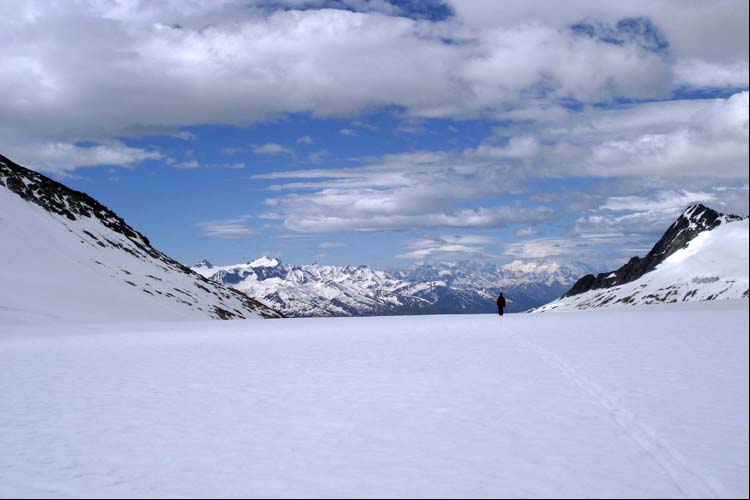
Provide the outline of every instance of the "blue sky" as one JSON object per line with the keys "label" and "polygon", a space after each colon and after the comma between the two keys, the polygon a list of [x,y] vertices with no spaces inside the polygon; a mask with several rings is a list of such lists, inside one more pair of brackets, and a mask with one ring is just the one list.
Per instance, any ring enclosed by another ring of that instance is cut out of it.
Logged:
{"label": "blue sky", "polygon": [[646,251],[687,203],[702,202],[727,212],[748,213],[748,18],[746,2],[579,2],[573,5],[513,1],[389,2],[382,0],[175,1],[89,0],[53,6],[32,0],[0,6],[1,49],[7,68],[0,80],[5,99],[0,105],[0,146],[4,154],[96,197],[149,237],[160,249],[189,264],[205,257],[217,264],[237,263],[267,253],[293,263],[367,264],[383,268],[402,267],[429,260],[483,259],[501,263],[516,260],[582,261],[601,269]]}

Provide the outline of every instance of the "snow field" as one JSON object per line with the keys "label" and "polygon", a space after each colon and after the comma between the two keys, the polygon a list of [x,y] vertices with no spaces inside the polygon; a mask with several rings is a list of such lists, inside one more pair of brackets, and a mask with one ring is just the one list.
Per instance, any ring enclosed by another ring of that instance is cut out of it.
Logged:
{"label": "snow field", "polygon": [[748,489],[748,301],[741,300],[546,314],[348,318],[255,321],[2,327],[0,341],[0,496],[391,497],[613,497],[747,497]]}

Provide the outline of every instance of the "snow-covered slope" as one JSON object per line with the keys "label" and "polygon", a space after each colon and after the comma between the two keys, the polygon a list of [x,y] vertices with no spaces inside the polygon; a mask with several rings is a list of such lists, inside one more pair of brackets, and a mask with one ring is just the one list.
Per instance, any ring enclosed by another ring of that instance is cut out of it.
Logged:
{"label": "snow-covered slope", "polygon": [[563,266],[553,262],[539,264],[515,262],[502,267],[485,263],[462,262],[418,266],[409,270],[389,273],[364,266],[335,266],[314,264],[297,266],[286,265],[277,259],[264,256],[249,263],[217,267],[204,260],[192,268],[205,277],[246,292],[260,299],[289,316],[300,317],[319,316],[405,315],[414,314],[492,312],[495,308],[495,298],[501,290],[509,299],[509,312],[522,311],[545,303],[561,295],[585,269],[580,266]]}
{"label": "snow-covered slope", "polygon": [[470,315],[304,319],[257,322],[192,322],[141,324],[19,326],[0,330],[0,497],[223,498],[748,498],[748,301],[715,301],[554,314]]}
{"label": "snow-covered slope", "polygon": [[683,248],[672,253],[651,271],[628,283],[613,287],[593,290],[565,297],[541,307],[536,311],[568,310],[610,306],[620,304],[630,305],[669,302],[748,298],[750,260],[748,219],[720,223],[714,229],[701,231]]}
{"label": "snow-covered slope", "polygon": [[179,319],[279,317],[278,313],[243,294],[205,279],[152,247],[148,240],[111,211],[85,194],[74,191],[42,175],[19,166],[0,155],[0,309],[0,323],[71,320],[77,321],[132,320],[174,320]]}
{"label": "snow-covered slope", "polygon": [[614,271],[601,273],[596,276],[590,274],[582,277],[574,285],[565,295],[572,296],[592,290],[611,287],[631,282],[653,270],[672,254],[683,248],[694,238],[705,231],[709,231],[725,223],[743,220],[740,216],[720,213],[701,204],[693,204],[688,207],[670,226],[646,256],[642,258],[637,256],[632,258],[624,265]]}

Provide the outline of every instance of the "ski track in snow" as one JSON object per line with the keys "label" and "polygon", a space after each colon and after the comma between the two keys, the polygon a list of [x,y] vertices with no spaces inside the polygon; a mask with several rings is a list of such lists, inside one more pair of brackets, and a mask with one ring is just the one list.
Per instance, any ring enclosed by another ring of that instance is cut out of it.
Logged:
{"label": "ski track in snow", "polygon": [[326,497],[361,498],[428,497],[432,498],[525,497],[746,497],[748,492],[748,388],[747,300],[536,315],[488,315],[318,319],[232,322],[116,323],[99,325],[11,326],[0,330],[0,497]]}
{"label": "ski track in snow", "polygon": [[513,332],[503,325],[503,331],[520,345],[538,354],[543,360],[556,368],[569,380],[604,408],[616,424],[624,431],[626,435],[649,455],[661,471],[671,479],[678,490],[687,498],[722,498],[721,485],[713,478],[705,478],[695,471],[681,454],[662,439],[646,424],[630,411],[604,389],[583,374],[562,358],[536,343]]}

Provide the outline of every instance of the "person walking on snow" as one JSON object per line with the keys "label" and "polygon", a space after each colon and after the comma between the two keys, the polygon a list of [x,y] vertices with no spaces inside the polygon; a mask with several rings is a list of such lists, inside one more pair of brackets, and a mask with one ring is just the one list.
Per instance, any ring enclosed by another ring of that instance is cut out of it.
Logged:
{"label": "person walking on snow", "polygon": [[499,316],[503,316],[504,312],[504,309],[506,305],[506,300],[502,293],[501,292],[498,298],[497,297],[496,303],[498,308],[498,312]]}

